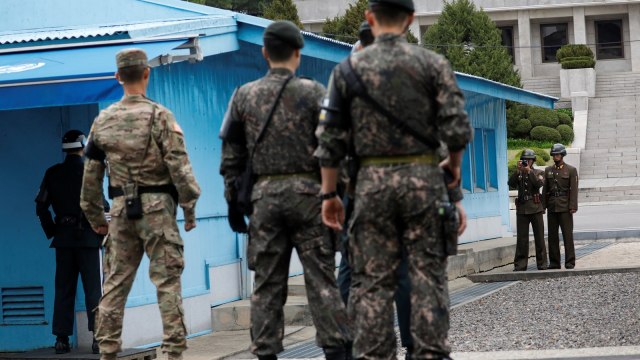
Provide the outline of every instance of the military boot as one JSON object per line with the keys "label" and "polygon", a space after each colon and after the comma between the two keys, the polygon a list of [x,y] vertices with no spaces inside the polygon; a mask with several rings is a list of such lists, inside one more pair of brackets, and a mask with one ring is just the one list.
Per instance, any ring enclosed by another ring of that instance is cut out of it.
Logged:
{"label": "military boot", "polygon": [[258,355],[258,359],[261,360],[277,360],[277,356],[275,355]]}
{"label": "military boot", "polygon": [[55,353],[58,354],[62,354],[69,353],[70,351],[70,347],[69,340],[68,336],[57,336],[56,342],[54,348],[55,346]]}
{"label": "military boot", "polygon": [[183,358],[181,353],[168,352],[167,355],[167,360],[182,360]]}
{"label": "military boot", "polygon": [[92,353],[95,354],[99,354],[99,345],[97,341],[94,336],[92,344]]}
{"label": "military boot", "polygon": [[325,355],[325,359],[328,360],[345,360],[347,359],[346,354],[347,352],[345,346],[340,346],[342,347],[327,347],[323,348],[323,351]]}
{"label": "military boot", "polygon": [[116,360],[117,358],[117,353],[102,353],[100,357],[100,360]]}

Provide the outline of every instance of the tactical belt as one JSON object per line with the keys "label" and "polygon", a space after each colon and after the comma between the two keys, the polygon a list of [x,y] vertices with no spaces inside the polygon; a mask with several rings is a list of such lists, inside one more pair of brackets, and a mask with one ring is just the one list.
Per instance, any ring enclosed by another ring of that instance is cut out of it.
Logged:
{"label": "tactical belt", "polygon": [[[174,199],[174,200],[178,198],[178,194],[175,185],[171,184],[167,184],[163,185],[147,186],[142,186],[138,187],[138,194],[151,193],[166,193],[171,195]],[[111,200],[117,197],[124,196],[124,192],[122,188],[109,186],[108,191],[108,195]]]}
{"label": "tactical belt", "polygon": [[533,196],[524,196],[520,198],[518,198],[522,201],[527,201],[533,199]]}
{"label": "tactical belt", "polygon": [[260,175],[257,177],[257,181],[274,180],[282,180],[294,178],[304,178],[316,180],[320,180],[318,174],[314,172],[305,172],[301,173],[280,174],[264,175]]}
{"label": "tactical belt", "polygon": [[423,155],[410,155],[392,156],[370,157],[365,157],[360,160],[360,166],[387,166],[407,164],[419,164],[438,165],[440,161],[439,157],[435,154],[425,154]]}
{"label": "tactical belt", "polygon": [[551,194],[549,195],[556,197],[560,197],[569,195],[568,194],[568,192],[564,191],[560,191],[562,192],[551,192]]}

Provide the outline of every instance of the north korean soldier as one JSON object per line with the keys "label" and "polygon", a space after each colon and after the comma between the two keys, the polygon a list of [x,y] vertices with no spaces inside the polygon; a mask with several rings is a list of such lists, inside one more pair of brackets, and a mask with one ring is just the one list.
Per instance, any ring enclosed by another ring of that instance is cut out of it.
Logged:
{"label": "north korean soldier", "polygon": [[[146,53],[139,49],[126,49],[116,53],[117,70],[116,77],[125,90],[123,98],[100,113],[93,124],[85,152],[88,160],[85,166],[81,202],[81,206],[93,228],[99,233],[106,234],[104,268],[104,292],[97,309],[97,322],[96,337],[99,343],[102,360],[116,359],[116,354],[121,350],[121,337],[125,304],[142,257],[145,252],[150,261],[149,275],[157,290],[157,295],[164,331],[162,349],[169,359],[181,359],[186,346],[186,331],[181,293],[181,275],[184,268],[183,243],[176,221],[177,204],[184,210],[184,231],[189,231],[196,227],[195,205],[200,193],[186,150],[183,132],[169,109],[145,97],[150,75]],[[106,222],[101,204],[103,181],[106,169],[109,176],[109,195],[113,200],[110,224]]]}
{"label": "north korean soldier", "polygon": [[[335,191],[340,161],[345,157],[348,143],[353,136],[355,152],[360,161],[356,187],[354,216],[350,226],[350,258],[353,269],[353,280],[359,284],[351,289],[349,311],[355,313],[354,357],[358,359],[395,359],[396,338],[393,328],[393,299],[397,284],[396,271],[401,261],[403,248],[407,251],[411,284],[411,330],[414,343],[413,359],[447,359],[450,351],[447,339],[449,324],[449,300],[446,281],[447,245],[441,219],[441,201],[448,194],[442,171],[450,171],[452,188],[458,186],[463,150],[473,135],[464,107],[464,100],[450,65],[442,56],[408,43],[404,35],[413,20],[414,5],[412,0],[370,0],[366,16],[375,37],[375,43],[352,55],[333,70],[317,133],[319,146],[314,155],[320,159],[322,175],[322,221],[337,232],[341,230],[345,211]],[[449,157],[439,165],[438,147],[441,139],[448,147]]]}
{"label": "north korean soldier", "polygon": [[318,161],[312,156],[317,143],[314,135],[322,98],[325,94],[325,88],[313,80],[299,78],[294,75],[300,63],[303,38],[298,28],[289,21],[277,21],[268,26],[263,35],[264,45],[262,52],[270,68],[265,77],[239,87],[232,99],[220,134],[223,140],[222,156],[220,172],[224,178],[226,199],[230,206],[229,220],[234,230],[243,231],[243,212],[234,211],[240,195],[234,185],[249,164],[252,168],[255,180],[251,194],[252,210],[244,211],[249,216],[249,242],[247,254],[249,268],[255,271],[255,283],[251,301],[251,352],[263,360],[277,359],[276,354],[283,350],[284,313],[283,309],[287,296],[287,282],[292,248],[296,250],[302,264],[311,314],[317,331],[316,342],[323,349],[327,359],[346,359],[345,346],[350,339],[346,310],[341,301],[335,279],[335,241],[323,225],[320,214],[321,200],[318,196],[320,189]]}
{"label": "north korean soldier", "polygon": [[559,243],[559,227],[562,231],[565,253],[565,269],[571,269],[575,268],[575,252],[573,238],[573,215],[578,209],[578,176],[576,168],[564,162],[564,158],[567,153],[565,146],[561,144],[554,144],[549,154],[553,157],[554,165],[546,167],[544,175],[543,196],[543,203],[547,213],[549,257],[549,269],[561,269],[561,257]]}
{"label": "north korean soldier", "polygon": [[516,201],[517,233],[517,243],[514,261],[514,271],[526,271],[528,263],[529,251],[529,224],[533,227],[536,254],[536,262],[538,270],[546,270],[548,266],[547,261],[547,255],[544,237],[543,207],[540,194],[540,189],[542,188],[544,180],[544,171],[532,168],[536,158],[535,151],[528,149],[524,149],[518,163],[516,172],[510,177],[508,183],[510,187],[517,188],[518,194]]}
{"label": "north korean soldier", "polygon": [[[69,337],[74,333],[75,303],[78,276],[81,275],[84,292],[89,331],[94,332],[94,315],[93,310],[98,304],[101,294],[100,259],[99,249],[103,236],[94,232],[80,208],[80,199],[84,162],[82,156],[85,145],[85,136],[80,130],[70,130],[62,137],[62,150],[67,154],[63,163],[52,166],[46,172],[36,199],[36,212],[47,238],[54,238],[50,246],[56,250],[55,297],[52,331],[56,337],[55,350],[56,354],[63,354],[70,351]],[[92,351],[98,354],[98,345],[94,337]],[[104,211],[109,211],[109,204],[101,198]],[[54,220],[49,210],[50,206],[56,215]]]}

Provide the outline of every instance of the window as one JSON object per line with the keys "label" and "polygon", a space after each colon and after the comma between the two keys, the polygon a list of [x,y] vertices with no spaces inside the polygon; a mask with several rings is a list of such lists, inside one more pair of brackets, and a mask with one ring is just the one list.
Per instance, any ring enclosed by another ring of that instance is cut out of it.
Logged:
{"label": "window", "polygon": [[472,143],[468,143],[466,147],[463,156],[461,176],[462,188],[463,193],[470,193],[472,189],[472,172],[471,170],[472,166],[471,159],[471,155],[473,152]]}
{"label": "window", "polygon": [[567,23],[562,24],[544,24],[540,26],[542,47],[542,62],[557,62],[556,55],[557,50],[563,45],[568,44],[568,38]]}
{"label": "window", "polygon": [[463,156],[463,160],[461,170],[462,189],[464,193],[481,193],[487,191],[496,191],[498,188],[498,177],[495,129],[474,128],[474,140],[467,145]]}
{"label": "window", "polygon": [[514,35],[513,31],[514,31],[512,26],[507,26],[503,27],[499,27],[499,28],[501,32],[501,41],[502,45],[506,48],[507,52],[511,55],[512,62],[515,63],[514,46]]}
{"label": "window", "polygon": [[476,128],[473,141],[473,162],[475,186],[474,192],[482,191],[486,190],[486,162],[484,140],[483,129]]}
{"label": "window", "polygon": [[496,146],[496,141],[495,130],[491,129],[484,129],[484,138],[485,152],[487,160],[486,165],[486,170],[489,190],[494,190],[498,188],[498,178]]}
{"label": "window", "polygon": [[604,21],[595,21],[596,35],[596,49],[597,59],[615,59],[624,58],[624,50],[622,32],[622,20],[604,20]]}

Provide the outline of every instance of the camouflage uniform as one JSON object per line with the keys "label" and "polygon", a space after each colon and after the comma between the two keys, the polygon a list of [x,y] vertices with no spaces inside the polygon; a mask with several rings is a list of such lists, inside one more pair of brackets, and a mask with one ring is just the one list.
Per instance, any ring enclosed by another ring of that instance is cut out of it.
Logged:
{"label": "camouflage uniform", "polygon": [[[121,335],[125,304],[142,257],[146,253],[150,260],[149,276],[157,289],[157,295],[164,331],[162,351],[180,355],[186,348],[186,331],[181,293],[181,275],[184,268],[183,243],[176,222],[176,203],[169,193],[141,193],[144,217],[137,220],[129,220],[126,215],[124,196],[114,197],[111,212],[112,217],[105,245],[104,269],[105,275],[104,292],[97,310],[97,325],[96,336],[103,356],[121,352]],[[195,205],[200,193],[185,147],[183,134],[173,115],[169,110],[141,95],[125,95],[122,99],[101,112],[93,123],[88,147],[93,146],[105,153],[109,171],[110,187],[120,188],[132,179],[137,181],[140,187],[157,186],[171,184],[177,189],[179,204],[183,209],[186,223],[195,221]],[[102,194],[105,163],[91,158],[85,165],[81,202],[81,206],[93,228],[106,225],[102,204]],[[147,156],[143,158],[147,141],[149,141]]]}
{"label": "camouflage uniform", "polygon": [[[316,81],[293,77],[287,85],[253,158],[254,173],[258,176],[252,192],[253,213],[250,217],[247,257],[250,269],[255,270],[255,285],[251,300],[251,318],[252,352],[257,355],[273,355],[283,350],[282,343],[284,328],[283,307],[287,297],[287,282],[291,251],[295,248],[303,266],[308,299],[313,320],[317,330],[316,343],[322,347],[341,347],[348,339],[346,312],[341,302],[335,281],[335,252],[334,243],[321,221],[320,211],[321,207],[318,163],[312,155],[317,143],[314,134],[321,102],[326,90]],[[224,140],[220,172],[224,176],[226,201],[231,201],[234,190],[234,181],[244,169],[249,153],[253,150],[260,128],[271,108],[278,92],[287,78],[293,75],[288,69],[274,68],[264,77],[239,88],[228,110],[231,121],[240,123],[244,133],[240,141]]]}
{"label": "camouflage uniform", "polygon": [[[352,131],[356,154],[364,164],[359,171],[356,188],[355,212],[351,226],[350,259],[358,286],[352,289],[349,311],[355,314],[356,331],[353,356],[368,359],[396,359],[392,304],[396,283],[395,271],[401,260],[402,246],[407,250],[411,283],[411,330],[414,342],[413,359],[438,358],[448,355],[449,302],[446,280],[446,263],[445,246],[436,217],[436,201],[442,198],[446,190],[436,151],[391,124],[391,120],[382,115],[364,100],[358,97],[343,103],[338,120],[322,122],[317,131],[319,146],[315,154],[320,159],[321,167],[335,168],[346,154],[348,140]],[[464,109],[464,100],[449,64],[443,57],[420,47],[409,45],[403,35],[380,34],[372,45],[351,56],[353,68],[361,77],[371,96],[423,134],[440,138],[453,152],[463,149],[470,139],[472,131]],[[332,98],[332,91],[338,91],[340,98],[347,99],[346,82],[339,68],[333,70],[328,99]],[[429,164],[419,160],[423,154],[431,154]],[[383,160],[366,165],[367,158]],[[405,161],[415,154],[416,161]]]}
{"label": "camouflage uniform", "polygon": [[547,212],[549,259],[549,269],[560,269],[561,265],[561,256],[559,244],[559,229],[562,229],[563,240],[565,251],[565,268],[570,269],[574,268],[576,259],[573,238],[573,215],[570,210],[578,210],[578,174],[576,168],[563,162],[559,165],[553,165],[546,167],[544,174],[543,197],[543,204]]}
{"label": "camouflage uniform", "polygon": [[517,171],[509,178],[508,182],[509,186],[518,190],[518,198],[516,199],[517,237],[516,253],[514,259],[514,270],[519,271],[523,271],[527,269],[529,254],[529,224],[531,224],[533,230],[536,253],[536,262],[538,270],[544,270],[548,268],[547,259],[547,255],[544,237],[543,207],[540,198],[540,190],[543,186],[544,170],[532,169],[527,173]]}

